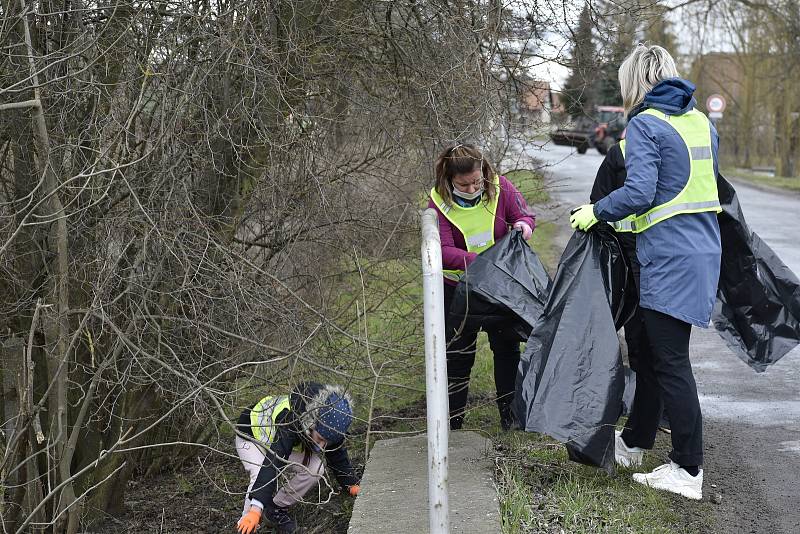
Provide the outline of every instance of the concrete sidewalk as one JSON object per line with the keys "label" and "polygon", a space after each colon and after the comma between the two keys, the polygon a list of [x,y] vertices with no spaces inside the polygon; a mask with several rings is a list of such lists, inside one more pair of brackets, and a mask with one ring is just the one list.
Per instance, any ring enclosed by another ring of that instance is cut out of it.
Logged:
{"label": "concrete sidewalk", "polygon": [[[355,503],[348,534],[402,533],[417,534],[428,533],[427,439],[426,435],[398,438],[378,441],[372,449],[362,481],[362,489]],[[476,433],[460,431],[449,434],[449,499],[451,532],[467,534],[492,534],[501,532],[499,502],[493,480],[493,465],[487,455],[492,442]]]}

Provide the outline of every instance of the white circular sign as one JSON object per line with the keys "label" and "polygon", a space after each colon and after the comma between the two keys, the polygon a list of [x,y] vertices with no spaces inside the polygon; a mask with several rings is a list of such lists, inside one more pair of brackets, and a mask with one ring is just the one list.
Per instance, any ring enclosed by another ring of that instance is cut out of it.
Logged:
{"label": "white circular sign", "polygon": [[725,110],[726,106],[726,100],[722,95],[714,94],[709,96],[706,102],[706,107],[709,112],[721,113]]}

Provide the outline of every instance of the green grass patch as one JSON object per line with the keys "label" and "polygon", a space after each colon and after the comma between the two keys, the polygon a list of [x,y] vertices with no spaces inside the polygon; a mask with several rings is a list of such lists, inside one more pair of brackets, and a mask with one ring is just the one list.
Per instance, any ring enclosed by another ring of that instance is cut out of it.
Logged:
{"label": "green grass patch", "polygon": [[560,257],[562,251],[557,249],[555,242],[555,237],[557,230],[557,226],[554,222],[548,221],[538,221],[529,244],[537,254],[551,276],[555,273]]}
{"label": "green grass patch", "polygon": [[[469,402],[464,427],[490,436],[495,443],[496,482],[499,494],[504,534],[549,532],[590,533],[602,532],[639,533],[702,532],[707,530],[695,527],[695,516],[706,512],[693,513],[687,518],[685,502],[635,484],[625,469],[612,478],[603,472],[568,461],[564,447],[547,437],[530,433],[501,431],[495,397],[493,357],[484,333],[478,337],[478,349],[472,373]],[[425,430],[425,373],[422,337],[421,278],[418,259],[411,257],[402,261],[387,262],[379,269],[362,263],[363,279],[358,268],[336,280],[337,292],[328,303],[332,310],[342,310],[336,322],[348,335],[332,329],[317,348],[319,354],[331,354],[331,368],[359,376],[350,386],[357,397],[357,422],[348,446],[356,466],[363,463],[368,418],[370,442]],[[529,171],[514,171],[508,175],[532,206],[550,201],[541,176]],[[557,227],[553,222],[537,225],[531,244],[546,265],[554,265],[559,257],[553,242]],[[372,418],[367,417],[372,392],[371,373],[367,361],[382,374],[372,404]],[[320,376],[320,370],[299,364],[292,373],[294,378]],[[352,510],[338,505],[334,513],[346,518]],[[649,455],[647,468],[654,468],[660,455]],[[355,339],[370,339],[369,358],[363,343]]]}
{"label": "green grass patch", "polygon": [[[504,534],[521,534],[547,532],[596,533],[697,533],[710,531],[711,511],[707,502],[695,503],[639,485],[631,479],[632,470],[620,468],[614,476],[608,476],[605,472],[569,461],[563,446],[544,435],[516,433],[496,436],[497,447],[503,454],[497,461],[497,485],[500,496]],[[662,437],[661,450],[649,455],[642,470],[650,470],[662,462],[659,455],[666,443]]]}
{"label": "green grass patch", "polygon": [[760,185],[765,185],[771,187],[800,192],[800,178],[795,178],[779,176],[772,176],[743,169],[731,167],[722,170],[723,175]]}
{"label": "green grass patch", "polygon": [[550,197],[542,174],[531,170],[523,169],[508,171],[505,175],[517,188],[529,204],[533,206],[538,203],[544,203],[549,201]]}
{"label": "green grass patch", "polygon": [[[550,202],[550,196],[542,174],[534,171],[522,169],[507,172],[506,176],[519,190],[530,206],[536,211],[536,206]],[[545,266],[553,272],[558,262],[561,251],[557,250],[554,243],[554,238],[557,228],[553,222],[537,220],[537,224],[529,244],[539,256]]]}

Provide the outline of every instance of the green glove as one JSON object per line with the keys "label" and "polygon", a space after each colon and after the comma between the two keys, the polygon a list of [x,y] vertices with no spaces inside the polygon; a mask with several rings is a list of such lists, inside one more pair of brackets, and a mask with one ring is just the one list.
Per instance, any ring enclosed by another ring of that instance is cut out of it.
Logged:
{"label": "green glove", "polygon": [[585,231],[589,230],[592,226],[598,222],[598,220],[595,216],[593,210],[593,204],[587,204],[574,209],[570,217],[571,228]]}

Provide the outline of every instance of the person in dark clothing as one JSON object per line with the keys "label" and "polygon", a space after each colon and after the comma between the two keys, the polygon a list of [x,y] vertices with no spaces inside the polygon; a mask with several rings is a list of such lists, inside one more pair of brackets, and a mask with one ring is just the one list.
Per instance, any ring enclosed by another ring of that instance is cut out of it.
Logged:
{"label": "person in dark clothing", "polygon": [[[638,305],[640,278],[640,265],[636,253],[636,234],[628,231],[618,231],[616,235],[627,264],[632,272],[636,290],[627,292],[626,296],[631,307],[635,308],[635,312],[624,326],[624,334],[628,352],[630,368],[637,373],[637,385],[653,384],[655,379],[651,367],[638,365],[642,357],[652,359],[652,351],[645,326],[642,310]],[[625,165],[625,139],[610,149],[598,170],[590,196],[590,202],[594,204],[615,190],[623,187],[627,175]],[[669,424],[666,418],[666,414],[662,414],[660,427],[666,431]],[[617,460],[621,465],[628,466],[627,457],[618,455]],[[634,403],[643,403],[647,397],[640,391],[638,400],[634,397]]]}
{"label": "person in dark clothing", "polygon": [[[625,325],[624,330],[630,365],[634,371],[639,372],[638,360],[640,352],[650,350],[645,330],[641,310],[638,306],[638,294],[640,278],[640,266],[636,253],[636,233],[620,231],[616,235],[627,263],[633,274],[636,286],[636,292],[628,292],[626,296],[636,308],[635,313]],[[590,200],[593,204],[624,185],[626,174],[624,155],[623,151],[625,144],[624,140],[611,147],[597,172],[590,196]]]}
{"label": "person in dark clothing", "polygon": [[[317,486],[324,475],[323,457],[341,487],[353,496],[358,494],[360,487],[343,442],[353,417],[352,401],[341,387],[310,382],[298,385],[289,395],[267,396],[243,411],[237,423],[238,434],[235,439],[237,452],[250,478],[242,516],[237,525],[238,531],[243,534],[252,534],[259,524],[262,513],[280,534],[295,532],[296,524],[288,512],[288,508],[300,501],[311,488]],[[278,489],[278,479],[280,475],[288,480]]]}

